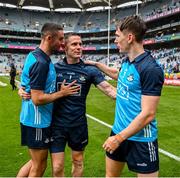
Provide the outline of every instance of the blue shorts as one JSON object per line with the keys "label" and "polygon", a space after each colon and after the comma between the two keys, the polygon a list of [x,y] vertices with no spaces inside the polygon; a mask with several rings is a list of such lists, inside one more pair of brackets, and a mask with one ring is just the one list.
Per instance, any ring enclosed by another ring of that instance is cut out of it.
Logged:
{"label": "blue shorts", "polygon": [[51,141],[50,152],[53,153],[64,152],[65,150],[66,143],[68,143],[68,145],[72,150],[77,151],[83,151],[88,143],[88,130],[87,125],[79,125],[81,126],[71,127],[59,127],[61,126],[55,127],[50,128],[52,129],[51,133],[52,133]]}
{"label": "blue shorts", "polygon": [[26,146],[31,149],[48,149],[50,144],[50,139],[51,135],[50,131],[51,133],[50,127],[46,128],[35,128],[23,125],[22,123],[21,125],[21,144],[22,146]]}
{"label": "blue shorts", "polygon": [[[148,173],[152,173],[158,171],[159,169],[159,163],[158,148],[158,144],[157,140],[156,140],[152,142],[139,142],[135,141],[125,140],[125,141],[121,143],[119,147],[111,154],[107,152],[106,153],[107,156],[111,159],[117,161],[123,162],[127,162],[127,163],[129,170],[139,173],[144,173],[144,174]],[[112,130],[111,132],[111,136],[115,135]]]}

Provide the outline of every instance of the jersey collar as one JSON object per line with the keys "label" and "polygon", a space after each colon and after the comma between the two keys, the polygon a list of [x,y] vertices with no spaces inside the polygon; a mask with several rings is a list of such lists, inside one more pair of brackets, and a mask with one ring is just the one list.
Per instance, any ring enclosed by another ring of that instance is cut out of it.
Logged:
{"label": "jersey collar", "polygon": [[84,66],[84,63],[81,58],[80,61],[80,62],[73,64],[68,64],[67,62],[67,58],[65,56],[63,59],[63,63],[65,63],[67,65],[82,65],[83,64]]}
{"label": "jersey collar", "polygon": [[135,62],[138,62],[142,60],[149,55],[150,55],[150,51],[145,50],[145,52],[141,54],[134,59]]}
{"label": "jersey collar", "polygon": [[150,51],[146,50],[145,51],[145,52],[136,57],[132,62],[129,61],[129,59],[127,56],[126,61],[127,61],[131,63],[137,62],[141,61],[142,60],[146,57],[150,55]]}

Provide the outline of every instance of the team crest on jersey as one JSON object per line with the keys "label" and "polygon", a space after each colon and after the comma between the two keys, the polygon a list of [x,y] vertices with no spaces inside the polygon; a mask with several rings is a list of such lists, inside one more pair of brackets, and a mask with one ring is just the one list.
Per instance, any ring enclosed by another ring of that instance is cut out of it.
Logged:
{"label": "team crest on jersey", "polygon": [[134,75],[132,74],[130,74],[127,78],[128,81],[132,82],[134,79]]}
{"label": "team crest on jersey", "polygon": [[84,82],[86,80],[84,76],[82,74],[79,79],[80,79],[80,81]]}

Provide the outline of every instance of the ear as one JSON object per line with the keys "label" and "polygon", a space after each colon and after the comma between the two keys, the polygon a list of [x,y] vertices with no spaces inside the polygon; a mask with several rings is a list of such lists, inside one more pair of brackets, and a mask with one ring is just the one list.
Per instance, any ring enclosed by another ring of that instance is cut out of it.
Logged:
{"label": "ear", "polygon": [[128,36],[128,42],[129,44],[133,42],[134,40],[134,35],[131,33],[129,33]]}
{"label": "ear", "polygon": [[50,35],[49,36],[48,34],[47,39],[49,42],[52,38],[52,36]]}

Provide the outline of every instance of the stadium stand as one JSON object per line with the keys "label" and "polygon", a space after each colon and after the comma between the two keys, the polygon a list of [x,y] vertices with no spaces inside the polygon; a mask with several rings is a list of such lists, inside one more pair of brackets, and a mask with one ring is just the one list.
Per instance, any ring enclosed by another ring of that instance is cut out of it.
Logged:
{"label": "stadium stand", "polygon": [[[136,6],[129,6],[131,7],[120,8],[122,9],[116,8],[111,9],[110,44],[110,55],[108,60],[107,51],[108,51],[107,22],[108,15],[107,10],[98,11],[90,12],[92,11],[70,12],[58,12],[52,11],[48,12],[42,11],[26,10],[19,8],[13,8],[1,7],[0,16],[0,47],[1,51],[0,60],[0,73],[4,73],[9,72],[9,65],[14,62],[20,74],[21,72],[26,54],[31,50],[35,49],[39,43],[40,39],[40,29],[45,22],[55,22],[63,25],[66,33],[69,32],[74,31],[81,34],[83,42],[84,52],[83,60],[89,59],[99,61],[106,63],[109,61],[109,64],[118,68],[121,66],[121,61],[125,58],[125,54],[119,54],[114,43],[115,35],[114,35],[116,24],[118,20],[128,15],[136,14]],[[173,75],[173,78],[179,78],[179,67],[180,59],[179,55],[180,47],[179,43],[180,39],[180,22],[179,18],[180,12],[180,0],[152,0],[150,1],[146,1],[139,5],[139,13],[146,22],[149,30],[146,35],[144,43],[146,49],[149,49],[153,51],[153,56],[158,60],[168,77]],[[60,55],[52,57],[54,62],[60,59]],[[62,54],[61,50],[60,54]]]}

